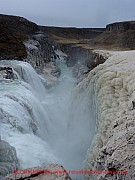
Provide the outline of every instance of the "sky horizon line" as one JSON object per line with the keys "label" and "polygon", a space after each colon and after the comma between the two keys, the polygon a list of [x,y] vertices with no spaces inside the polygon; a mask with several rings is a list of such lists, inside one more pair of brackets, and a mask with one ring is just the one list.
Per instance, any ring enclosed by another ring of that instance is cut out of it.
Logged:
{"label": "sky horizon line", "polygon": [[21,17],[26,19],[38,25],[39,26],[53,27],[64,28],[98,28],[96,29],[100,28],[105,29],[107,25],[115,23],[124,22],[135,21],[135,20],[127,20],[121,21],[111,22],[107,24],[103,27],[83,27],[79,26],[81,27],[73,26],[61,26],[51,25],[43,24],[39,24],[33,20],[31,20],[28,18],[27,17],[13,14],[8,13],[10,14],[6,13],[8,14],[2,13],[0,13],[0,15],[4,15],[11,16]]}
{"label": "sky horizon line", "polygon": [[39,25],[59,27],[67,27],[90,28],[104,28],[109,24],[117,22],[127,21],[131,21],[135,19],[135,13],[134,9],[135,5],[135,0],[99,0],[24,0],[20,1],[16,0],[0,0],[0,12],[3,14],[7,14],[19,16],[23,17]]}

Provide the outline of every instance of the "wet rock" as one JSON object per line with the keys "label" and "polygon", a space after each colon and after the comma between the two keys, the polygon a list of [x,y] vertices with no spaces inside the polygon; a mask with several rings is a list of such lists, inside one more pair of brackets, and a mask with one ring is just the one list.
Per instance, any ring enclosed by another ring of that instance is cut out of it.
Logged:
{"label": "wet rock", "polygon": [[1,178],[5,176],[10,173],[12,173],[15,169],[19,168],[17,167],[19,166],[17,157],[15,148],[9,145],[10,144],[0,139],[0,174]]}
{"label": "wet rock", "polygon": [[89,68],[86,66],[80,63],[78,63],[74,66],[73,71],[73,77],[77,78],[81,78],[83,75],[88,73],[89,72]]}
{"label": "wet rock", "polygon": [[0,78],[11,79],[15,79],[15,74],[14,76],[13,69],[11,67],[5,66],[0,66]]}
{"label": "wet rock", "polygon": [[51,43],[49,38],[42,32],[40,31],[36,33],[30,39],[24,42],[24,44],[26,48],[27,54],[27,58],[24,60],[29,63],[33,66],[33,67],[39,74],[43,74],[47,64],[48,62],[49,69],[51,65],[51,73],[54,77],[58,77],[60,75],[60,71],[55,62],[56,61],[57,55],[54,50],[53,45]]}
{"label": "wet rock", "polygon": [[45,88],[49,89],[49,88],[53,87],[59,83],[58,77],[60,76],[61,72],[60,68],[54,63],[56,62],[49,62],[51,63],[46,63],[44,67],[43,71],[40,77],[43,84],[44,84]]}

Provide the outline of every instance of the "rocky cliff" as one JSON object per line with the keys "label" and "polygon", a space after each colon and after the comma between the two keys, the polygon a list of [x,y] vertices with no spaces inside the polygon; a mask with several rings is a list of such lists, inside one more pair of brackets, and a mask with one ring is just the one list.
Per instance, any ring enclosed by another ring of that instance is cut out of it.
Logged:
{"label": "rocky cliff", "polygon": [[[86,29],[82,29],[79,31],[76,30],[76,33],[78,33],[78,35],[74,35],[75,31],[75,28],[74,31],[69,28],[66,32],[63,27],[63,34],[62,32],[62,28],[52,28],[45,27],[47,33],[51,36],[59,43],[63,45],[67,44],[65,45],[71,44],[69,45],[79,47],[85,49],[99,49],[118,50],[127,50],[134,49],[135,47],[135,21],[127,21],[125,22],[120,22],[109,24],[104,28],[90,29],[92,28]],[[81,30],[82,32],[80,35]],[[54,31],[55,29],[55,33]]]}
{"label": "rocky cliff", "polygon": [[110,24],[106,26],[106,31],[104,32],[93,40],[88,43],[94,46],[93,47],[101,49],[107,49],[122,50],[135,49],[135,21],[128,21],[126,22],[121,22]]}
{"label": "rocky cliff", "polygon": [[59,49],[66,54],[67,54],[67,65],[70,66],[74,66],[77,62],[81,62],[83,64],[87,64],[91,59],[91,53],[90,49],[88,49],[82,46],[81,45],[84,40],[93,39],[105,31],[105,28],[68,28],[54,27],[40,26],[40,29],[46,33],[55,40],[55,47]]}
{"label": "rocky cliff", "polygon": [[88,64],[91,59],[92,53],[90,50],[83,48],[74,46],[73,44],[60,44],[59,47],[62,51],[63,52],[67,54],[67,65],[69,66],[73,66],[78,62],[82,63],[83,64]]}
{"label": "rocky cliff", "polygon": [[[88,72],[97,65],[97,63],[95,53],[92,52],[92,48],[86,47],[84,46],[84,42],[86,42],[95,38],[101,34],[105,31],[105,28],[68,28],[54,27],[40,26],[39,28],[44,32],[48,34],[48,36],[52,38],[53,39],[54,49],[58,49],[60,50],[67,55],[66,60],[67,66],[71,67],[74,66],[75,66],[73,70],[73,76],[80,79],[77,80],[80,81],[83,77],[84,78],[87,73]],[[104,62],[98,60],[98,64],[102,63]]]}
{"label": "rocky cliff", "polygon": [[35,23],[31,22],[26,19],[22,17],[3,15],[1,13],[0,18],[0,59],[15,59],[25,61],[30,63],[39,73],[43,73],[43,70],[47,62],[48,63],[54,61],[57,56],[54,51],[53,45],[53,41],[48,35],[43,32],[40,31],[39,27]]}
{"label": "rocky cliff", "polygon": [[106,31],[124,31],[131,30],[135,30],[135,21],[128,21],[126,22],[120,22],[109,24],[106,26]]}
{"label": "rocky cliff", "polygon": [[[77,104],[82,102],[84,97],[83,95],[84,93],[88,100],[88,105],[94,109],[93,111],[95,119],[96,123],[96,131],[90,147],[87,153],[87,156],[85,162],[85,169],[97,170],[97,173],[93,174],[85,175],[85,179],[98,180],[112,180],[116,179],[121,180],[127,180],[135,179],[134,168],[135,163],[134,162],[135,157],[134,156],[135,147],[134,142],[135,135],[134,132],[135,128],[134,121],[134,111],[135,107],[134,102],[135,95],[134,93],[135,89],[134,84],[135,84],[134,73],[135,66],[134,61],[135,55],[135,51],[129,51],[125,52],[112,52],[112,56],[107,59],[106,62],[100,65],[95,68],[89,73],[88,77],[79,83],[77,87],[75,92],[76,96],[76,100],[79,100]],[[104,55],[108,52],[104,51]],[[126,172],[122,172],[123,169]],[[111,172],[108,175],[109,170]],[[106,170],[106,172],[103,171]]]}

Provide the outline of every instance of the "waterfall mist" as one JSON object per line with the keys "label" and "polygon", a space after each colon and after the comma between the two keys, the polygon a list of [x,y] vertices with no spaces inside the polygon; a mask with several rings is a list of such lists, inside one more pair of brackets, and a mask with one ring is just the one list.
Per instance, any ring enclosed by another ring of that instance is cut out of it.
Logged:
{"label": "waterfall mist", "polygon": [[[49,115],[49,117],[53,125],[54,129],[51,136],[51,143],[50,141],[51,146],[54,150],[57,156],[61,161],[62,165],[68,170],[79,170],[83,169],[83,162],[85,158],[88,149],[91,143],[95,130],[95,109],[93,95],[91,92],[91,103],[87,97],[88,92],[82,93],[81,98],[75,89],[76,85],[76,79],[72,77],[72,71],[73,69],[66,66],[65,61],[61,59],[57,62],[61,70],[61,76],[59,80],[59,84],[49,92],[46,97],[45,106]],[[81,178],[81,175],[74,175],[77,179]]]}
{"label": "waterfall mist", "polygon": [[[1,61],[1,64],[10,64],[14,69],[17,75],[17,79],[11,83],[4,82],[0,90],[1,92],[1,101],[0,105],[4,116],[3,121],[1,126],[2,138],[8,141],[13,146],[16,148],[21,167],[21,168],[25,168],[50,163],[59,163],[63,165],[66,170],[79,170],[83,169],[83,162],[86,156],[87,150],[90,145],[94,132],[95,123],[94,119],[95,119],[93,111],[94,109],[94,100],[91,91],[91,102],[88,101],[87,96],[88,92],[84,92],[80,97],[75,89],[76,83],[76,79],[72,77],[72,68],[67,67],[64,59],[60,58],[57,62],[61,70],[61,75],[59,79],[59,84],[49,90],[45,90],[41,80],[35,71],[28,63],[15,61]],[[10,122],[8,119],[5,125],[7,114],[10,118]],[[74,175],[79,179],[82,175]]]}

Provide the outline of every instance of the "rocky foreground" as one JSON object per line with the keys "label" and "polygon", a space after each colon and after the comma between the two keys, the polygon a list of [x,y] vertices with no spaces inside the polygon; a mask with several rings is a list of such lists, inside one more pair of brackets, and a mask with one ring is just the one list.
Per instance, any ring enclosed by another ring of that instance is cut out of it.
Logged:
{"label": "rocky foreground", "polygon": [[16,151],[14,147],[10,146],[10,144],[0,139],[0,179],[5,179],[1,177],[8,175],[7,174],[11,173],[16,169],[19,167],[19,163],[17,157]]}
{"label": "rocky foreground", "polygon": [[38,167],[34,167],[30,169],[20,170],[18,170],[14,171],[14,174],[9,175],[4,179],[7,180],[24,180],[22,179],[31,180],[71,180],[71,179],[64,168],[63,167],[63,166],[56,164],[49,164],[51,165],[47,165]]}

